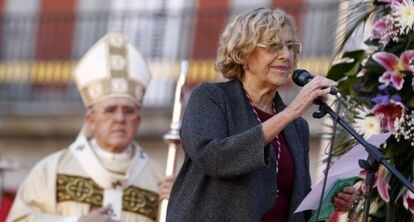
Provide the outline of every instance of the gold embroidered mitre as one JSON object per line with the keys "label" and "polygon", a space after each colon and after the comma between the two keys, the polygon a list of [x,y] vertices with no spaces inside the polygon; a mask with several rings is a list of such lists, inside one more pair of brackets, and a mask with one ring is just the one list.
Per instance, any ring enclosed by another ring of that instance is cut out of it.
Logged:
{"label": "gold embroidered mitre", "polygon": [[151,78],[151,74],[148,66],[140,52],[120,33],[113,32],[108,34],[102,38],[93,46],[89,49],[78,63],[74,73],[75,80],[86,108],[104,99],[114,97],[125,97],[133,99],[139,106],[141,106],[145,90]]}

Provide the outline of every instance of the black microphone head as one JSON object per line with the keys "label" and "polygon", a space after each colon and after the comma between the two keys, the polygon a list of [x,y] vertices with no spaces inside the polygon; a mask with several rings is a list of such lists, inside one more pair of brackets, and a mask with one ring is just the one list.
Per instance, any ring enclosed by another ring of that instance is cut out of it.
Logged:
{"label": "black microphone head", "polygon": [[[302,87],[311,81],[314,77],[314,76],[307,71],[302,69],[298,69],[294,71],[292,75],[292,79],[296,85]],[[338,91],[336,88],[331,88],[330,90],[330,94],[335,95],[339,92]]]}
{"label": "black microphone head", "polygon": [[308,72],[308,71],[302,69],[298,69],[293,72],[292,79],[296,85],[303,87],[305,85],[315,77]]}

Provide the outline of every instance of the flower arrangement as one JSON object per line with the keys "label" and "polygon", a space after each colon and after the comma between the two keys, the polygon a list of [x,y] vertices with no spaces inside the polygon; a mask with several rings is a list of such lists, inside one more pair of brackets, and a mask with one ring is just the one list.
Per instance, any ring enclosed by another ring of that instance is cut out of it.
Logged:
{"label": "flower arrangement", "polygon": [[[360,13],[345,38],[349,37],[358,25],[369,20],[374,21],[371,35],[365,42],[367,49],[344,52],[339,62],[332,66],[327,77],[339,82],[339,90],[344,97],[347,106],[351,111],[347,115],[352,115],[350,119],[356,130],[365,136],[369,136],[382,132],[388,131],[393,133],[381,150],[388,160],[411,182],[414,178],[414,0],[374,0],[359,3]],[[378,170],[373,195],[373,202],[370,209],[370,217],[372,221],[414,221],[414,194],[408,190],[381,165]],[[361,197],[350,218],[356,220],[361,217],[363,197]],[[360,180],[357,187],[362,192],[366,189]],[[365,178],[365,173],[361,172],[360,178]],[[348,147],[352,143],[345,143]]]}

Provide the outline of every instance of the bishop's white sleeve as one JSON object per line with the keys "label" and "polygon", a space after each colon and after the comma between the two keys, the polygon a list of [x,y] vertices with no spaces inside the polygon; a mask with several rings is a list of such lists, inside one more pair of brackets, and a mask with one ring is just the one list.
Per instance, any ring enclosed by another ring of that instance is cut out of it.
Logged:
{"label": "bishop's white sleeve", "polygon": [[9,222],[45,222],[49,221],[58,222],[66,222],[69,217],[65,216],[59,215],[54,212],[56,207],[55,201],[56,195],[56,166],[53,160],[57,159],[57,155],[53,156],[53,155],[44,159],[35,166],[21,185],[18,191],[9,215],[6,221]]}

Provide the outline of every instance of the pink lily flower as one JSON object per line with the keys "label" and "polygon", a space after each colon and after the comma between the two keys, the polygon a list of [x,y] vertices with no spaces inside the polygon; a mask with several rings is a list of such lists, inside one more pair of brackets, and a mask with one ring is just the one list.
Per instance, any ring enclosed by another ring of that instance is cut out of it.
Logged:
{"label": "pink lily flower", "polygon": [[378,32],[376,33],[380,33],[384,32],[385,28],[386,30],[387,25],[386,21],[383,19],[379,19],[379,20],[375,22],[374,27],[374,31]]}
{"label": "pink lily flower", "polygon": [[386,44],[389,40],[390,39],[389,36],[386,36],[387,22],[387,21],[383,19],[379,19],[379,20],[375,22],[373,29],[373,34],[371,38],[374,40],[383,40],[385,43]]}
{"label": "pink lily flower", "polygon": [[[376,181],[375,182],[374,187],[376,187],[378,191],[379,195],[384,201],[388,203],[390,199],[389,192],[388,193],[389,187],[389,182],[391,178],[391,176],[388,170],[381,164],[380,163],[377,173]],[[359,176],[361,178],[365,179],[366,177],[366,172],[365,170],[361,170]],[[363,183],[360,188],[365,194],[366,189],[366,185],[367,184]]]}
{"label": "pink lily flower", "polygon": [[414,50],[407,50],[401,54],[400,59],[392,53],[384,52],[378,52],[374,54],[372,58],[378,63],[384,67],[386,71],[383,74],[379,79],[379,82],[384,83],[387,87],[391,82],[393,87],[399,90],[403,87],[404,79],[404,71],[408,71],[413,72],[414,70],[414,65],[412,64],[414,60]]}
{"label": "pink lily flower", "polygon": [[414,193],[409,190],[408,190],[404,193],[403,198],[403,203],[404,207],[408,210],[413,214],[414,214]]}
{"label": "pink lily flower", "polygon": [[400,102],[390,99],[390,100],[389,104],[379,104],[375,105],[372,111],[375,115],[381,118],[381,128],[386,129],[390,131],[393,131],[395,127],[394,124],[395,120],[403,115],[405,111],[405,109],[404,105]]}

